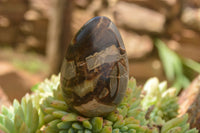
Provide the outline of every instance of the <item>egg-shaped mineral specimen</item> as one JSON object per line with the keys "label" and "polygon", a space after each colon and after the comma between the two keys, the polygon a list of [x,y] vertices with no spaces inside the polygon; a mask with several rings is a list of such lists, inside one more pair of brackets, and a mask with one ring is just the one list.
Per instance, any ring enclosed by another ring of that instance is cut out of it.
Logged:
{"label": "egg-shaped mineral specimen", "polygon": [[99,116],[103,116],[114,110],[115,110],[117,104],[119,104],[123,98],[127,87],[129,70],[128,65],[128,61],[126,51],[121,37],[119,32],[114,24],[106,17],[95,17],[87,22],[79,31],[74,38],[68,48],[62,65],[61,72],[61,86],[65,100],[71,109],[83,115],[88,117]]}

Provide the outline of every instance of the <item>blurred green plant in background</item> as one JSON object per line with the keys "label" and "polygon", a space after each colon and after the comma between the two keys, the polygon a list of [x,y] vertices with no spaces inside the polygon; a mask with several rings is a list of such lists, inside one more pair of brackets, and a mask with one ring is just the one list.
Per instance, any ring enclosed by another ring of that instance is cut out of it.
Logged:
{"label": "blurred green plant in background", "polygon": [[15,67],[20,69],[25,70],[31,73],[37,73],[43,71],[44,73],[46,69],[47,71],[48,66],[47,68],[47,64],[46,64],[40,60],[36,58],[31,58],[23,60],[15,58],[14,58],[12,62]]}
{"label": "blurred green plant in background", "polygon": [[195,72],[200,74],[200,64],[190,59],[182,57],[175,52],[168,48],[166,44],[162,41],[158,39],[156,39],[155,44],[156,48],[157,48],[160,59],[163,65],[164,71],[167,79],[171,82],[173,82],[173,85],[176,89],[177,87],[176,95],[177,93],[178,95],[182,88],[185,88],[190,84],[190,80],[195,77],[190,77],[195,74],[193,73]]}
{"label": "blurred green plant in background", "polygon": [[20,70],[24,70],[32,74],[41,73],[48,73],[49,67],[44,57],[35,52],[23,52],[25,53],[19,52],[10,47],[6,47],[1,49],[0,57],[4,60],[9,62],[15,67]]}

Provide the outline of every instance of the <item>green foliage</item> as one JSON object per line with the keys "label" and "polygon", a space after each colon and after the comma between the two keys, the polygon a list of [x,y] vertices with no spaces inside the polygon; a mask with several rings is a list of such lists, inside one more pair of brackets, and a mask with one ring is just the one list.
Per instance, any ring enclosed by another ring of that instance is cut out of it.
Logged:
{"label": "green foliage", "polygon": [[188,78],[188,77],[185,76],[183,70],[183,65],[180,57],[174,52],[167,47],[161,40],[157,40],[155,44],[158,49],[159,54],[161,61],[162,61],[165,72],[167,79],[174,82],[174,86],[177,88],[177,92],[178,94],[182,87],[184,87],[184,88],[188,86],[190,82]]}
{"label": "green foliage", "polygon": [[31,96],[27,95],[22,99],[21,104],[16,100],[14,100],[13,105],[13,106],[8,109],[9,108],[4,107],[3,106],[1,111],[2,113],[0,116],[0,129],[6,133],[23,133],[25,132],[30,133],[34,133],[38,131],[39,131],[39,120],[38,111],[33,105],[32,101],[29,97]]}
{"label": "green foliage", "polygon": [[[19,50],[14,49],[11,47],[5,46],[7,47],[1,47],[1,55],[3,59],[5,59],[16,67],[16,68],[27,71],[31,73],[42,73],[46,74],[48,69],[49,68],[47,64],[44,60],[43,57],[32,51],[26,52],[28,53],[17,51]],[[14,57],[16,58],[13,58]]]}
{"label": "green foliage", "polygon": [[178,107],[176,94],[176,90],[175,88],[171,88],[167,89],[167,85],[166,81],[159,83],[159,81],[158,79],[154,77],[155,78],[151,78],[145,83],[143,91],[145,92],[145,96],[141,102],[142,108],[146,110],[151,107],[152,107],[150,118],[155,122],[160,123],[160,121],[157,122],[158,118],[159,117],[166,121],[167,121],[174,118],[178,115]]}
{"label": "green foliage", "polygon": [[[139,105],[140,101],[139,95],[141,91],[141,88],[137,88],[134,79],[131,79],[129,83],[129,87],[127,90],[127,94],[120,105],[118,105],[117,110],[109,114],[105,117],[100,117],[86,118],[68,110],[67,104],[64,101],[60,96],[62,95],[61,92],[62,92],[59,86],[58,85],[58,89],[53,92],[53,96],[50,96],[46,98],[41,106],[44,117],[45,125],[44,132],[60,132],[64,131],[73,132],[78,132],[85,131],[83,132],[102,133],[112,133],[112,131],[127,132],[132,129],[140,131],[145,131],[149,132],[153,129],[148,128],[146,124],[147,122],[145,119],[145,113],[141,111],[140,107],[139,109],[140,103]],[[60,98],[61,99],[59,101],[58,98]],[[135,91],[136,93],[133,92]],[[130,101],[129,103],[127,102]]]}
{"label": "green foliage", "polygon": [[44,72],[48,68],[47,65],[40,60],[36,58],[30,58],[28,59],[23,60],[19,59],[13,59],[12,63],[13,63],[14,66],[20,69],[25,70],[31,73],[36,73],[42,71]]}
{"label": "green foliage", "polygon": [[[177,88],[177,89],[176,93],[178,94],[182,88],[186,88],[190,83],[190,78],[191,72],[195,72],[200,74],[200,64],[190,59],[185,58],[181,57],[176,53],[168,48],[161,40],[157,39],[155,42],[155,46],[157,47],[160,59],[162,62],[164,68],[165,74],[168,80],[174,83],[173,87]],[[189,77],[188,75],[186,72],[189,72]],[[187,71],[186,69],[187,67]]]}
{"label": "green foliage", "polygon": [[[130,79],[126,93],[126,94],[122,102],[117,106],[116,110],[110,113],[104,117],[97,117],[87,118],[79,115],[74,112],[69,111],[68,105],[64,102],[61,89],[59,86],[59,76],[53,76],[50,80],[46,80],[39,85],[34,87],[34,94],[25,96],[20,103],[15,100],[12,107],[8,108],[2,107],[2,114],[0,114],[0,129],[6,133],[71,133],[170,133],[168,132],[186,133],[188,132],[195,133],[199,132],[195,129],[189,129],[189,125],[187,123],[187,115],[179,118],[174,118],[170,117],[163,121],[164,116],[157,113],[150,112],[154,117],[148,117],[149,111],[148,113],[149,107],[145,106],[145,110],[141,106],[142,104],[149,105],[144,103],[144,100],[140,97],[142,88],[136,87],[136,81],[132,78]],[[159,84],[160,88],[160,93],[154,92],[158,90],[152,87],[156,86],[154,82],[148,82],[145,89],[146,90],[151,90],[150,93],[153,94],[165,95],[166,98],[171,98],[171,93],[168,93],[164,84],[164,83]],[[167,100],[161,98],[161,102],[166,103],[163,105],[171,107],[171,103],[173,106],[175,101],[177,100],[167,103]],[[161,113],[166,114],[165,110],[159,108]],[[167,113],[173,113],[169,111],[173,111],[174,107],[172,110],[168,110]],[[149,101],[154,101],[149,97]],[[158,119],[155,121],[155,116]],[[157,121],[160,120],[160,123]]]}

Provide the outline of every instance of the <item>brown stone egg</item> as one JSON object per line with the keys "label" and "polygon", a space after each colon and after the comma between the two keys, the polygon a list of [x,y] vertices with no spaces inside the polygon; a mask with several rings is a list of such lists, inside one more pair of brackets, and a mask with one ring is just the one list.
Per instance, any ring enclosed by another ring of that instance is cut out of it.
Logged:
{"label": "brown stone egg", "polygon": [[65,100],[71,109],[86,117],[103,116],[113,111],[123,98],[127,87],[129,70],[127,56],[125,48],[120,34],[115,25],[106,17],[99,16],[101,17],[96,17],[88,21],[80,30],[76,35],[69,46],[67,50],[66,55],[63,62],[61,70],[61,86]]}

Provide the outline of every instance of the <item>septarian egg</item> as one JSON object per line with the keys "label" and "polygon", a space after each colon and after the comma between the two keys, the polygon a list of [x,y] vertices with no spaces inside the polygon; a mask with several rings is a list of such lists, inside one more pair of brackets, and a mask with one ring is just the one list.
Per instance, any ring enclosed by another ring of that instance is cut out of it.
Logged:
{"label": "septarian egg", "polygon": [[129,70],[128,65],[128,61],[126,51],[121,37],[119,32],[114,24],[106,17],[95,17],[87,22],[79,31],[74,38],[68,48],[62,65],[61,72],[61,86],[65,100],[71,109],[83,115],[88,117],[99,116],[103,116],[113,111],[123,98],[127,87]]}

